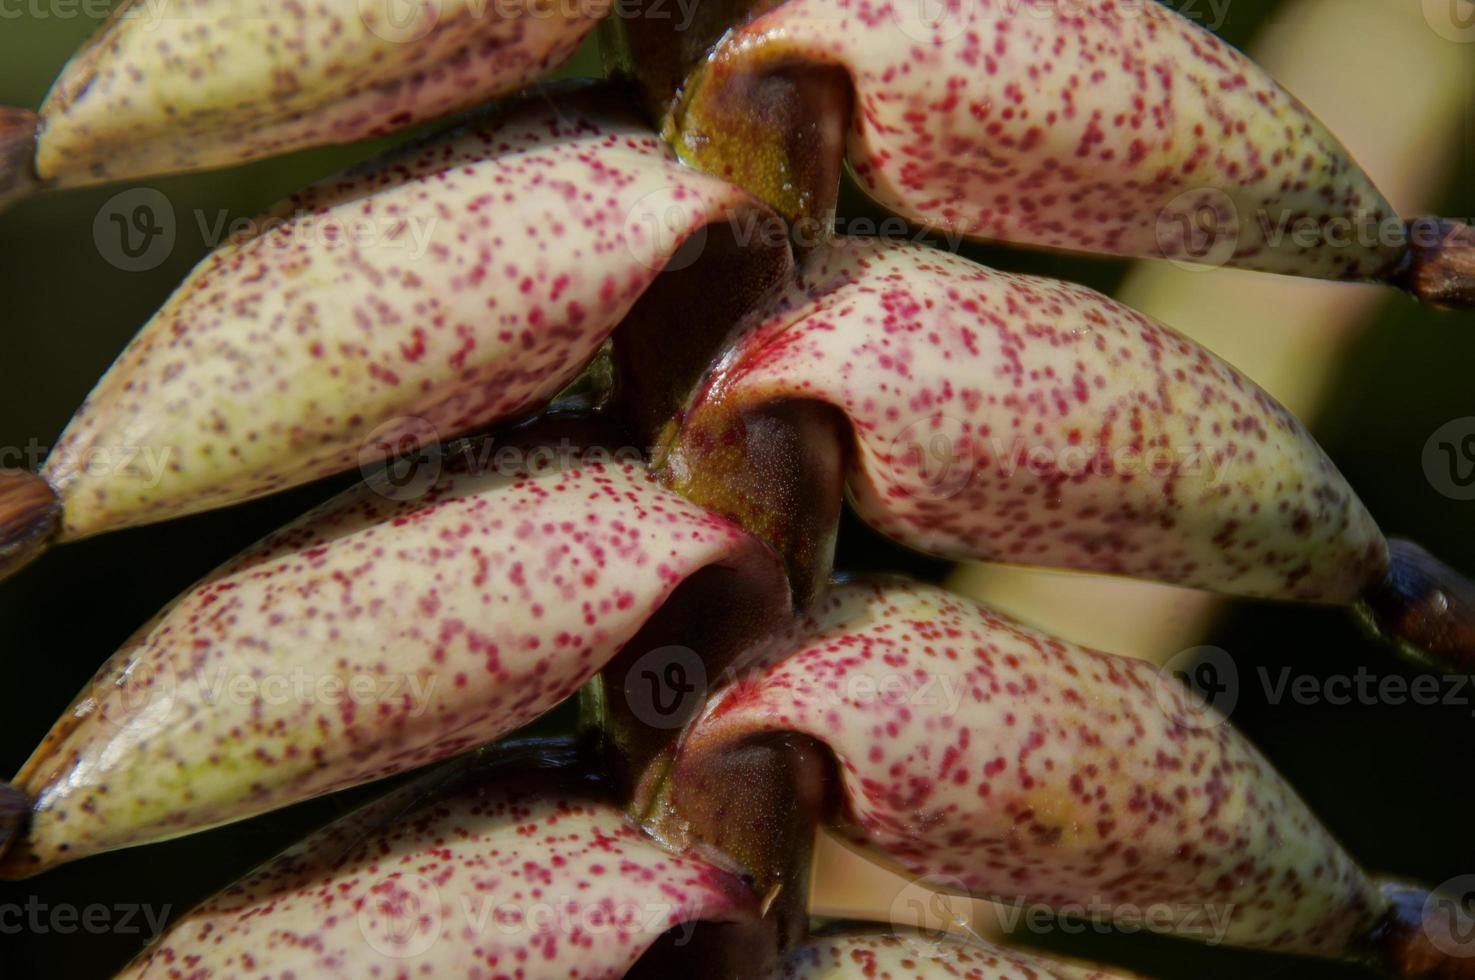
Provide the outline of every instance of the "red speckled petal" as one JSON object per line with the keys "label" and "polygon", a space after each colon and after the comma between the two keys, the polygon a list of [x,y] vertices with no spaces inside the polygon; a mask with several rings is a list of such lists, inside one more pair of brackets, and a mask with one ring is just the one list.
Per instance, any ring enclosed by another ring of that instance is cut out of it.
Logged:
{"label": "red speckled petal", "polygon": [[564,62],[609,8],[607,0],[546,6],[446,0],[411,6],[372,0],[351,3],[304,0],[124,0],[111,19],[63,71],[44,104],[36,167],[43,179],[69,186],[236,164],[305,147],[372,138],[472,106],[534,82]]}
{"label": "red speckled petal", "polygon": [[1176,258],[1333,279],[1381,278],[1395,272],[1405,253],[1404,224],[1347,152],[1312,114],[1243,54],[1159,2],[1083,1],[1069,6],[1033,0],[939,0],[935,3],[890,3],[873,0],[790,0],[725,38],[706,70],[706,82],[718,87],[751,71],[806,60],[845,67],[855,84],[855,114],[847,158],[860,185],[880,203],[918,222],[980,238],[1114,255]]}
{"label": "red speckled petal", "polygon": [[734,526],[657,486],[641,463],[614,461],[604,449],[555,455],[562,440],[467,446],[470,457],[415,499],[393,500],[368,483],[352,490],[246,551],[185,593],[107,662],[29,759],[14,782],[36,800],[28,834],[11,848],[0,873],[25,876],[65,860],[203,829],[442,759],[498,738],[560,703],[607,663],[683,582],[700,569],[720,563],[777,597],[788,596],[781,568],[771,552]]}
{"label": "red speckled petal", "polygon": [[783,964],[783,980],[966,980],[1123,980],[1129,975],[1086,968],[1014,950],[1002,950],[978,939],[963,943],[928,936],[876,934],[817,938],[792,954]]}
{"label": "red speckled petal", "polygon": [[[757,901],[736,879],[692,858],[670,854],[643,837],[596,788],[574,784],[565,773],[523,767],[483,773],[448,791],[439,786],[415,787],[372,804],[307,839],[185,916],[120,976],[134,980],[187,980],[270,977],[399,978],[622,977],[668,929],[687,935],[700,922],[748,922],[757,918]],[[753,949],[751,959],[761,963],[762,950]]]}
{"label": "red speckled petal", "polygon": [[1343,603],[1354,600],[1387,571],[1385,539],[1349,485],[1299,422],[1245,376],[1186,337],[1083,286],[993,271],[948,253],[912,244],[843,237],[811,255],[801,280],[741,344],[700,397],[688,426],[697,434],[756,405],[796,398],[835,404],[850,420],[856,441],[848,479],[854,507],[865,520],[902,543],[943,556],[1121,574],[1246,595]]}
{"label": "red speckled petal", "polygon": [[202,263],[123,353],[71,422],[48,462],[44,474],[63,498],[63,540],[231,504],[352,468],[367,444],[444,439],[535,408],[565,385],[594,354],[688,236],[715,221],[756,206],[739,189],[682,167],[657,137],[618,109],[618,96],[598,89],[555,100],[540,97],[515,110],[432,140],[301,193],[264,218],[259,235],[223,246]]}
{"label": "red speckled petal", "polygon": [[859,842],[884,852],[910,872],[982,896],[1016,899],[1132,920],[1160,931],[1294,953],[1340,956],[1371,927],[1385,904],[1376,888],[1258,752],[1221,718],[1191,703],[1183,689],[1148,663],[1087,650],[1040,633],[938,588],[887,580],[840,585],[796,640],[796,653],[775,660],[721,692],[689,731],[672,785],[700,776],[705,756],[764,732],[795,731],[816,738],[835,752],[843,788],[842,827]]}

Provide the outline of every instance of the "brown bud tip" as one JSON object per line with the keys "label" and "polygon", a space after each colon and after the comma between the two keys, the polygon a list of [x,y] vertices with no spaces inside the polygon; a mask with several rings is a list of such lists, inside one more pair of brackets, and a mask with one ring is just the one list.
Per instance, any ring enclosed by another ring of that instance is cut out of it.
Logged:
{"label": "brown bud tip", "polygon": [[1402,267],[1394,281],[1425,303],[1451,309],[1475,309],[1475,226],[1434,217],[1424,217],[1408,222],[1410,244]]}
{"label": "brown bud tip", "polygon": [[691,78],[688,90],[667,121],[665,135],[685,162],[741,186],[794,224],[793,236],[796,246],[807,247],[828,240],[836,210],[853,94],[849,75],[841,68],[802,60],[773,60],[752,65],[745,49],[723,55],[720,50]]}
{"label": "brown bud tip", "polygon": [[50,485],[38,475],[25,471],[0,469],[0,580],[4,580],[43,552],[57,531],[62,505]]}
{"label": "brown bud tip", "polygon": [[1395,540],[1389,541],[1389,567],[1384,579],[1366,593],[1361,605],[1372,627],[1383,638],[1397,644],[1409,657],[1448,671],[1475,671],[1475,587],[1467,578],[1411,541]]}
{"label": "brown bud tip", "polygon": [[0,105],[0,208],[39,189],[41,182],[36,173],[34,163],[39,117],[32,111]]}
{"label": "brown bud tip", "polygon": [[1475,894],[1467,895],[1431,891],[1399,882],[1384,882],[1381,889],[1388,904],[1386,911],[1368,936],[1369,953],[1389,976],[1403,980],[1475,980]]}
{"label": "brown bud tip", "polygon": [[30,801],[22,790],[9,783],[0,782],[0,856],[4,855],[12,841],[19,837],[23,831],[30,806]]}

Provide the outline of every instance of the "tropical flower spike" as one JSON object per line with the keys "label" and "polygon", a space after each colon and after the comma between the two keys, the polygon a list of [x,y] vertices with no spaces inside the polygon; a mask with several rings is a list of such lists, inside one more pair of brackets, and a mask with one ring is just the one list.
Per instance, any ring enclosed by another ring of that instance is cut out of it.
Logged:
{"label": "tropical flower spike", "polygon": [[[1321,278],[1389,282],[1439,306],[1475,305],[1475,233],[1468,224],[1430,217],[1403,222],[1323,124],[1246,57],[1170,8],[1141,0],[1086,0],[1064,11],[1052,0],[948,0],[941,4],[872,5],[863,0],[728,0],[699,5],[683,18],[627,10],[608,20],[611,61],[637,78],[683,158],[751,189],[789,216],[824,221],[832,211],[843,157],[863,187],[884,206],[920,223],[973,237],[1112,255],[1174,258]],[[0,110],[0,204],[37,190],[219,167],[306,147],[383,135],[517,90],[556,69],[612,7],[606,0],[488,6],[472,0],[422,3],[408,17],[387,4],[362,3],[347,17],[261,0],[196,0],[186,5],[126,0],[57,79],[40,112]]]}
{"label": "tropical flower spike", "polygon": [[418,5],[412,12],[368,1],[340,11],[268,0],[124,0],[57,79],[38,113],[15,109],[0,110],[0,204],[42,189],[74,187],[234,165],[307,147],[370,139],[478,105],[531,84],[563,64],[609,9],[607,0],[542,6],[502,4],[492,9],[476,0],[448,0]]}
{"label": "tropical flower spike", "polygon": [[[1415,546],[1387,539],[1303,427],[1238,372],[1168,328],[1080,287],[993,271],[936,250],[828,234],[843,164],[875,199],[910,219],[951,233],[1048,247],[1226,263],[1266,271],[1403,284],[1431,303],[1471,304],[1468,226],[1399,219],[1320,125],[1237,53],[1164,8],[1091,0],[1076,11],[954,0],[938,18],[829,0],[704,6],[674,39],[658,17],[615,23],[613,49],[674,151],[615,85],[563,89],[505,106],[301,193],[205,260],[102,378],[40,474],[0,473],[0,575],[59,542],[233,504],[360,466],[392,465],[209,574],[137,631],[66,710],[0,797],[0,875],[18,878],[113,849],[144,845],[433,764],[426,777],[313,836],[188,915],[129,967],[125,976],[435,975],[618,976],[1113,976],[1017,951],[842,924],[815,932],[807,911],[812,842],[822,826],[928,883],[1069,913],[1084,902],[1169,911],[1152,929],[1193,939],[1192,911],[1216,914],[1222,940],[1245,947],[1370,964],[1394,978],[1471,976],[1475,957],[1427,921],[1440,896],[1366,873],[1245,739],[1146,664],[1068,644],[937,589],[897,579],[834,580],[832,564],[841,499],[884,535],[932,554],[1142,577],[1245,596],[1357,606],[1380,631],[1443,667],[1475,664],[1475,595],[1464,579]],[[224,165],[298,147],[379,135],[521,87],[563,60],[606,8],[540,11],[429,3],[409,22],[197,0],[172,21],[146,22],[153,5],[126,2],[60,81],[41,114],[0,113],[0,195]],[[555,742],[501,741],[579,691],[580,734]],[[395,233],[366,245],[336,232],[367,215],[388,219]],[[142,446],[165,452],[163,467],[90,465]],[[301,676],[327,695],[276,697],[272,683]],[[557,399],[582,372],[582,399]]]}
{"label": "tropical flower spike", "polygon": [[[1298,421],[1237,370],[1172,330],[1083,286],[993,271],[935,248],[843,236],[810,251],[794,284],[757,311],[714,373],[695,390],[687,410],[661,434],[656,464],[673,487],[741,522],[787,554],[801,595],[817,594],[827,580],[843,485],[857,514],[884,534],[919,550],[955,559],[1014,563],[1136,577],[1236,595],[1349,606],[1414,657],[1456,670],[1475,666],[1475,594],[1465,578],[1409,542],[1387,542],[1347,482]],[[776,446],[804,445],[791,481],[771,475]],[[794,486],[829,499],[790,505]]]}
{"label": "tropical flower spike", "polygon": [[[539,409],[582,370],[646,291],[672,288],[678,280],[659,276],[675,255],[689,275],[718,274],[761,288],[782,278],[792,262],[784,241],[724,251],[717,242],[733,228],[778,220],[742,190],[682,166],[609,88],[587,87],[517,103],[309,188],[270,211],[256,226],[260,232],[223,245],[204,260],[120,356],[73,418],[39,475],[0,471],[0,577],[20,567],[51,545],[232,504],[366,465]],[[386,233],[362,244],[344,231],[360,219],[386,222]]]}
{"label": "tropical flower spike", "polygon": [[512,742],[442,768],[308,838],[184,917],[119,976],[127,978],[238,975],[360,976],[425,970],[439,976],[717,977],[723,980],[876,976],[866,965],[893,964],[925,977],[965,976],[990,980],[1030,975],[1061,980],[1129,978],[1018,952],[915,936],[860,934],[826,936],[781,957],[757,895],[738,877],[689,854],[671,854],[625,819],[609,786],[571,742]]}
{"label": "tropical flower spike", "polygon": [[609,20],[619,67],[637,78],[683,160],[747,187],[791,217],[823,229],[833,212],[842,163],[877,203],[921,225],[964,237],[1078,252],[1202,263],[1325,279],[1389,283],[1437,306],[1475,307],[1475,227],[1438,218],[1401,219],[1333,135],[1301,104],[1248,58],[1169,6],[1135,0],[1087,0],[1064,7],[1053,0],[943,0],[939,3],[874,4],[866,0],[731,0],[695,23],[696,37],[673,38],[670,18],[632,17]]}
{"label": "tropical flower spike", "polygon": [[[0,861],[0,876],[25,876],[91,854],[201,830],[451,757],[501,738],[570,697],[626,644],[659,634],[668,642],[702,647],[718,668],[716,644],[737,648],[787,620],[789,591],[780,566],[766,547],[731,524],[662,488],[648,474],[637,450],[592,419],[555,417],[531,427],[456,447],[437,478],[403,486],[381,479],[363,483],[270,537],[206,577],[145,625],[109,660],[42,741],[13,783],[32,800],[26,830]],[[715,590],[726,596],[721,610],[680,629],[660,611]],[[260,678],[311,680],[308,693],[285,696]],[[706,639],[706,630],[719,628],[726,639]]]}
{"label": "tropical flower spike", "polygon": [[[895,578],[839,582],[815,611],[719,691],[637,785],[632,808],[662,842],[737,856],[758,889],[799,890],[802,900],[776,905],[802,915],[809,856],[804,846],[770,847],[782,801],[799,801],[805,812],[923,882],[979,896],[1067,910],[1103,909],[1108,917],[1136,915],[1147,928],[1193,939],[1301,955],[1374,963],[1393,976],[1471,977],[1468,949],[1420,922],[1439,899],[1403,883],[1366,875],[1267,762],[1225,719],[1147,662],[1083,649],[942,590]],[[798,828],[781,838],[802,845],[810,836]]]}

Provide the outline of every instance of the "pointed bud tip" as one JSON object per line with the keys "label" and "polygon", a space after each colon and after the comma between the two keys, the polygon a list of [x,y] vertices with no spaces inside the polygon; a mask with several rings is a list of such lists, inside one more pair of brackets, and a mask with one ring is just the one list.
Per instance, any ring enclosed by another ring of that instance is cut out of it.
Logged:
{"label": "pointed bud tip", "polygon": [[1420,887],[1396,881],[1386,881],[1379,883],[1388,907],[1368,936],[1367,942],[1371,956],[1387,975],[1398,980],[1475,980],[1475,948],[1454,920],[1462,917],[1468,925],[1468,911],[1454,910],[1463,898],[1437,894]]}
{"label": "pointed bud tip", "polygon": [[49,484],[41,477],[28,471],[0,470],[0,582],[38,556],[48,547],[58,528],[61,512],[60,500]]}
{"label": "pointed bud tip", "polygon": [[1408,222],[1411,243],[1403,266],[1395,281],[1423,302],[1448,309],[1475,309],[1475,226],[1434,217],[1425,217]]}
{"label": "pointed bud tip", "polygon": [[35,171],[35,150],[40,121],[36,113],[23,109],[0,105],[0,210],[12,202],[33,193],[40,188],[41,182]]}
{"label": "pointed bud tip", "polygon": [[1383,638],[1400,646],[1411,657],[1450,671],[1475,670],[1475,583],[1419,546],[1406,540],[1389,541],[1389,568],[1383,580],[1365,595],[1362,606],[1374,630]]}

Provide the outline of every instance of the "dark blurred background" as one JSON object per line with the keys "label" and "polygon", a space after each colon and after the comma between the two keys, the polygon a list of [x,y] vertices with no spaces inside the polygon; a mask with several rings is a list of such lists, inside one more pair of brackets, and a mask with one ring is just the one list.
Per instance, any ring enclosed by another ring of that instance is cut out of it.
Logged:
{"label": "dark blurred background", "polygon": [[[122,271],[104,257],[94,237],[94,219],[120,186],[57,194],[27,201],[0,216],[0,445],[9,455],[0,465],[23,465],[54,440],[99,375],[208,248],[194,216],[244,218],[301,185],[373,152],[362,146],[308,153],[225,172],[153,181],[179,215],[173,252],[149,271]],[[1233,719],[1289,778],[1357,857],[1373,869],[1437,883],[1475,870],[1475,837],[1468,829],[1475,788],[1462,746],[1475,740],[1475,688],[1460,706],[1271,706],[1258,684],[1245,684]],[[98,665],[145,619],[218,562],[324,498],[334,488],[319,485],[251,505],[68,546],[0,587],[0,642],[5,672],[0,694],[0,772],[13,773]],[[1475,504],[1444,497],[1424,476],[1420,458],[1429,435],[1450,420],[1475,415],[1475,315],[1437,315],[1387,291],[1376,322],[1337,370],[1333,396],[1317,427],[1323,443],[1389,533],[1414,536],[1460,567],[1475,571]],[[177,915],[295,838],[366,797],[362,790],[178,841],[89,859],[26,882],[0,884],[0,907],[140,906]],[[1402,670],[1340,612],[1241,602],[1208,642],[1233,650],[1242,677],[1262,665],[1324,676],[1366,668],[1381,675]],[[0,103],[35,107],[65,60],[96,26],[81,3],[0,1]],[[1357,970],[1132,936],[1094,936],[1051,944],[1163,977],[1357,977]],[[148,937],[139,914],[136,933],[34,930],[0,916],[0,978],[102,977],[121,967]],[[968,254],[989,264],[1076,280],[1110,292],[1124,273],[1126,264],[971,247]],[[947,567],[902,552],[861,528],[848,526],[841,561],[851,569],[904,569],[939,579]],[[1475,126],[1467,113],[1457,176],[1441,201],[1445,215],[1475,215]],[[1277,11],[1276,0],[1232,0],[1217,30],[1233,43],[1246,45]],[[596,72],[599,58],[590,48],[568,73]],[[1295,324],[1245,323],[1244,331],[1295,329]],[[1348,65],[1348,72],[1379,71],[1379,64]],[[867,210],[852,194],[846,207]]]}

